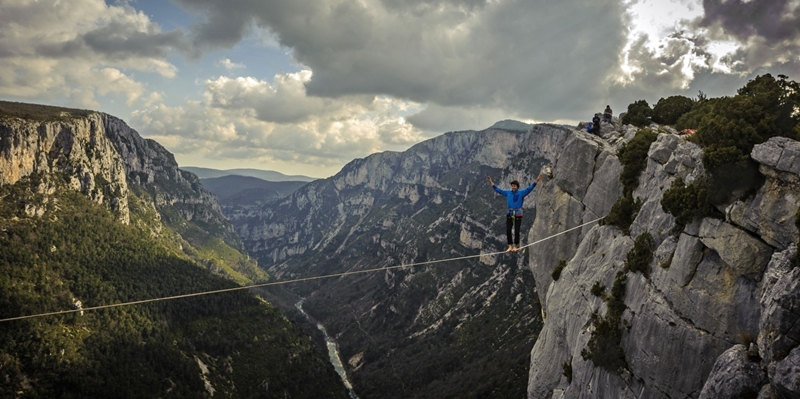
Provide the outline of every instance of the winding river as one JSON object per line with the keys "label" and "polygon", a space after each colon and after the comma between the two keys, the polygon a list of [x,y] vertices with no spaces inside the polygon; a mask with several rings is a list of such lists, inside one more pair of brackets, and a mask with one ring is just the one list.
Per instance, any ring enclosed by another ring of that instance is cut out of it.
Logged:
{"label": "winding river", "polygon": [[[336,371],[340,376],[345,386],[348,390],[351,399],[359,399],[352,389],[352,385],[348,379],[339,354],[338,347],[335,341],[331,338],[322,324],[315,322],[316,326],[323,334],[325,339],[330,361],[333,365]],[[306,299],[302,299],[296,303],[295,306],[310,322],[314,322],[306,312],[302,308],[303,303]]]}

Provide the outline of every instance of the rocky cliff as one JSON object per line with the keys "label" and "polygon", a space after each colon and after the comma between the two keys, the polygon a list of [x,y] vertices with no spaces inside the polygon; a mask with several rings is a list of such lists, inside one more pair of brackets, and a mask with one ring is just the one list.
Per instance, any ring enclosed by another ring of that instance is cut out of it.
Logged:
{"label": "rocky cliff", "polygon": [[[755,147],[752,154],[766,180],[759,190],[748,197],[718,208],[723,218],[702,218],[677,229],[675,219],[660,207],[664,193],[678,177],[690,183],[702,175],[702,149],[665,128],[650,127],[661,132],[648,151],[646,167],[632,196],[643,201],[627,236],[615,226],[596,225],[557,238],[552,245],[531,248],[529,258],[546,318],[542,331],[532,351],[528,390],[529,398],[733,398],[744,397],[787,398],[800,396],[800,375],[797,362],[800,309],[797,268],[792,268],[798,234],[794,219],[800,202],[800,143],[778,137]],[[606,214],[622,192],[617,146],[631,138],[635,128],[605,125],[602,139],[579,131],[572,132],[558,152],[552,178],[543,182],[536,200],[537,218],[528,235],[534,240]],[[624,367],[614,370],[598,366],[586,355],[590,339],[602,333],[602,317],[610,313],[609,296],[621,296],[623,305],[617,352],[623,354]],[[655,251],[648,273],[628,271],[628,256],[638,236],[650,233]],[[556,282],[549,275],[561,259],[567,264]],[[620,290],[609,295],[612,286]]]}
{"label": "rocky cliff", "polygon": [[[0,125],[0,185],[13,184],[22,178],[33,175],[61,175],[67,180],[69,187],[86,195],[97,203],[105,203],[118,213],[120,220],[128,224],[130,218],[128,203],[128,188],[124,161],[107,135],[103,115],[96,113],[91,113],[74,115],[65,110],[59,110],[55,117],[42,120],[23,119],[11,113],[3,113]],[[47,191],[51,188],[43,186],[42,191]],[[31,209],[32,214],[38,211]]]}
{"label": "rocky cliff", "polygon": [[[118,118],[97,112],[2,101],[0,105],[0,185],[13,184],[24,178],[36,179],[36,191],[46,196],[54,191],[57,183],[63,182],[71,189],[83,193],[95,202],[110,207],[124,224],[133,222],[151,231],[153,235],[173,243],[179,250],[200,261],[213,270],[230,275],[240,281],[266,278],[264,274],[244,255],[234,252],[244,250],[241,241],[221,211],[217,198],[202,187],[197,177],[191,173],[180,170],[172,154],[153,140],[145,139]],[[31,202],[25,210],[31,216],[43,214],[46,209]]]}

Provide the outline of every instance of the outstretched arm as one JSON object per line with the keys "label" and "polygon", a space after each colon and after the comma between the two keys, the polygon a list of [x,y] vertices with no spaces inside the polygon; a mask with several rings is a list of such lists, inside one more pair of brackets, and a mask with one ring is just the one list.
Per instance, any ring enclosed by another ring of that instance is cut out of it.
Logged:
{"label": "outstretched arm", "polygon": [[487,176],[487,181],[491,184],[493,189],[498,193],[502,195],[506,195],[506,194],[505,190],[503,190],[496,186],[491,178]]}
{"label": "outstretched arm", "polygon": [[522,195],[525,196],[529,194],[535,187],[541,179],[544,176],[541,174],[537,177],[536,181],[529,186],[522,190]]}

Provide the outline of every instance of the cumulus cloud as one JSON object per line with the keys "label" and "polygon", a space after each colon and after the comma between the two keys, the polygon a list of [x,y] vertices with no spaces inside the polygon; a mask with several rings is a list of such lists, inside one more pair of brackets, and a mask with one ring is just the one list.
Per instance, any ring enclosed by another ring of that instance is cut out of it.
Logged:
{"label": "cumulus cloud", "polygon": [[96,96],[120,95],[130,106],[143,95],[152,100],[143,84],[134,78],[131,71],[155,73],[168,78],[176,76],[177,69],[165,59],[168,54],[175,51],[191,52],[180,31],[164,32],[145,15],[124,4],[108,6],[103,0],[39,1],[30,0],[0,1],[0,20],[4,24],[0,36],[0,94],[22,98],[53,99],[61,98],[73,106],[94,107],[98,105]]}
{"label": "cumulus cloud", "polygon": [[222,60],[217,61],[217,65],[222,67],[228,70],[238,69],[245,68],[245,65],[240,63],[236,63],[227,58],[220,59]]}
{"label": "cumulus cloud", "polygon": [[375,152],[393,149],[403,149],[425,138],[424,133],[405,120],[402,114],[418,112],[422,107],[418,104],[382,96],[348,96],[335,100],[306,96],[304,83],[311,79],[312,72],[305,70],[295,73],[279,74],[270,82],[248,77],[229,78],[223,77],[205,81],[204,101],[189,101],[184,106],[171,107],[159,105],[134,113],[131,122],[146,135],[157,140],[178,154],[202,154],[208,158],[220,160],[249,159],[262,162],[287,161],[324,168],[337,168],[353,158],[365,156]]}
{"label": "cumulus cloud", "polygon": [[445,107],[477,107],[506,110],[506,114],[520,114],[539,119],[553,120],[573,116],[604,100],[605,91],[600,85],[618,60],[616,56],[624,45],[625,27],[621,19],[624,9],[620,1],[608,0],[593,2],[566,0],[557,2],[521,0],[488,1],[484,0],[417,0],[413,1],[371,0],[356,2],[341,0],[297,0],[289,2],[249,0],[232,3],[221,0],[175,0],[184,7],[205,17],[193,27],[195,46],[209,48],[237,42],[256,27],[269,30],[299,63],[313,70],[314,78],[305,84],[310,95],[334,98],[351,95],[385,95],[417,102],[433,103]]}

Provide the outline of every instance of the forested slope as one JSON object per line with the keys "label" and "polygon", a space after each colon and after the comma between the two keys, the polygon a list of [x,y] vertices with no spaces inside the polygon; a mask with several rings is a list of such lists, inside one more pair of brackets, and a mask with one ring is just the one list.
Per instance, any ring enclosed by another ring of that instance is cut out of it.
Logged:
{"label": "forested slope", "polygon": [[[0,313],[0,319],[108,305],[167,296],[238,287],[225,271],[213,275],[214,265],[225,265],[225,259],[247,258],[235,251],[236,237],[214,236],[215,229],[225,229],[212,202],[204,202],[202,188],[191,185],[196,176],[175,174],[168,152],[159,158],[149,157],[163,148],[152,143],[148,148],[132,145],[127,148],[140,150],[135,157],[120,155],[115,130],[107,128],[122,121],[90,112],[27,105],[21,109],[42,112],[0,117]],[[323,353],[273,306],[244,290],[219,294],[50,316],[0,322],[0,397],[49,398],[235,397],[292,398],[347,397],[346,389]],[[139,136],[127,136],[129,145]]]}

